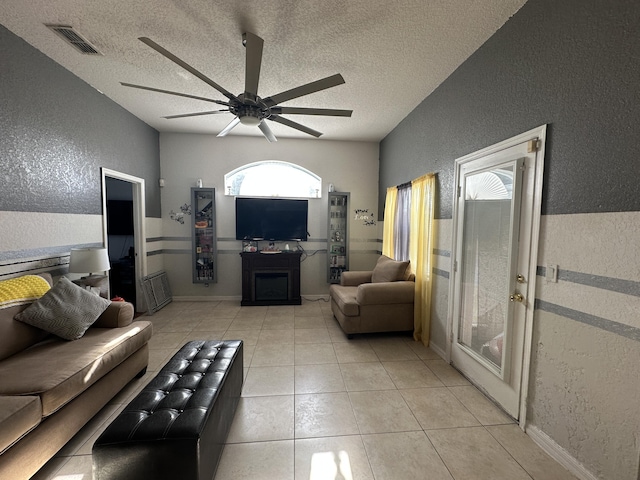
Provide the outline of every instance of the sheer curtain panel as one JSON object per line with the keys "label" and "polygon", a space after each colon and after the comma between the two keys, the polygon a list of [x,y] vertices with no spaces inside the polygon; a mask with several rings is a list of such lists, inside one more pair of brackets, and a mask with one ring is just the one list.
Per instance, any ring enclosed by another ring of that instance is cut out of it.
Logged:
{"label": "sheer curtain panel", "polygon": [[394,257],[395,244],[394,239],[394,230],[396,210],[397,205],[398,189],[396,186],[387,188],[384,214],[383,235],[382,254],[390,258]]}
{"label": "sheer curtain panel", "polygon": [[434,204],[435,174],[428,174],[412,181],[411,194],[410,260],[415,276],[414,318],[415,325],[414,332],[414,339],[421,342],[427,347],[429,343],[430,325],[432,266]]}

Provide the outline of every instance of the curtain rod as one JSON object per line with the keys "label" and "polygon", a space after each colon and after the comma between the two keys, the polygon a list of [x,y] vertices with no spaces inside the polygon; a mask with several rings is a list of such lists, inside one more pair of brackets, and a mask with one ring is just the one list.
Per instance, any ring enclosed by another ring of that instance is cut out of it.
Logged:
{"label": "curtain rod", "polygon": [[434,173],[429,173],[424,175],[423,175],[411,181],[410,181],[400,184],[399,184],[395,187],[399,189],[401,188],[405,188],[411,186],[413,182],[414,182],[424,177],[431,177],[437,175]]}

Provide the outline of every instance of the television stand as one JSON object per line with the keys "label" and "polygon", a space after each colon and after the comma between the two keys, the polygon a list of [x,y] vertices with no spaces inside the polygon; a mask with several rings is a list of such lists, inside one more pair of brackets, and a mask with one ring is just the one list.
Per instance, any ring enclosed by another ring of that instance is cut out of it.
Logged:
{"label": "television stand", "polygon": [[264,254],[257,252],[241,252],[242,264],[242,306],[287,305],[301,305],[300,284],[300,266],[301,252],[285,252],[270,254]]}

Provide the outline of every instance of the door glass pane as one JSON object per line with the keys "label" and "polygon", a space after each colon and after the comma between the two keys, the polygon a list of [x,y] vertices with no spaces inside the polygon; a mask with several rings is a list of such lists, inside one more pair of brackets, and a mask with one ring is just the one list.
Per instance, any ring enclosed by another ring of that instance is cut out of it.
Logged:
{"label": "door glass pane", "polygon": [[510,166],[472,174],[465,176],[464,189],[465,193],[464,202],[463,239],[461,262],[461,296],[460,315],[457,342],[469,348],[493,364],[500,370],[502,366],[503,339],[505,328],[509,313],[510,259],[512,208],[513,197],[512,193],[514,166]]}

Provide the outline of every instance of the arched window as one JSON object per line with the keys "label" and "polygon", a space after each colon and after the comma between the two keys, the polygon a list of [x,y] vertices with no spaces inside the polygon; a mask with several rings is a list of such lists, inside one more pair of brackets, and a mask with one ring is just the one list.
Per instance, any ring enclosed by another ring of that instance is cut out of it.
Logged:
{"label": "arched window", "polygon": [[244,165],[226,174],[224,178],[225,182],[225,194],[233,196],[241,195],[246,196],[317,198],[321,198],[321,178],[312,172],[296,164],[280,161],[268,160]]}

